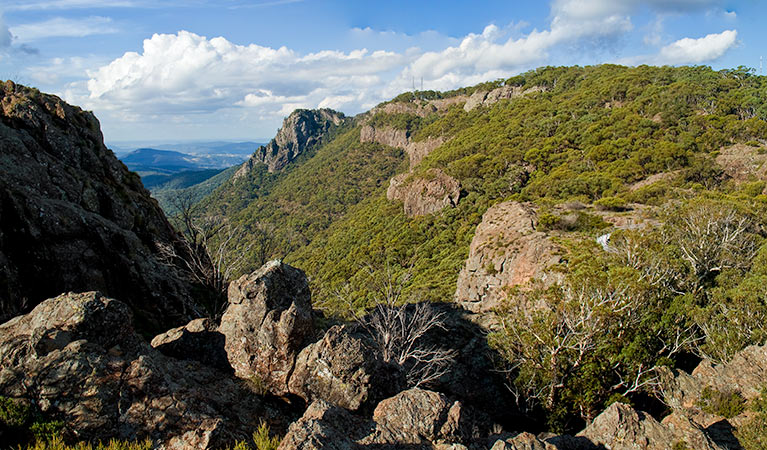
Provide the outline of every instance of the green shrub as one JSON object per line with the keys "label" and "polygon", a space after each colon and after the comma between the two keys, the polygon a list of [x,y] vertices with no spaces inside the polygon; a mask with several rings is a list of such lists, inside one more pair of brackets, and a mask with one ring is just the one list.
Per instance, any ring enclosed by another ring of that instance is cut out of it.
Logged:
{"label": "green shrub", "polygon": [[746,403],[744,397],[738,391],[720,391],[707,386],[702,392],[701,397],[698,402],[698,405],[704,412],[728,418],[732,418],[744,412]]}
{"label": "green shrub", "polygon": [[598,200],[594,203],[598,210],[615,211],[617,212],[629,210],[628,204],[624,198],[618,197],[604,197]]}

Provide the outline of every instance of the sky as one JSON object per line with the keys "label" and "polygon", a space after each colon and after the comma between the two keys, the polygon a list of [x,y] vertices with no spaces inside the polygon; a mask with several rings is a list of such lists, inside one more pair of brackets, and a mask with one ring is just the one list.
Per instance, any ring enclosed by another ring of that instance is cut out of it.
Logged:
{"label": "sky", "polygon": [[296,108],[329,107],[353,116],[410,89],[446,90],[510,76],[545,65],[590,65],[602,63],[668,65],[706,65],[718,69],[746,66],[760,71],[760,56],[767,56],[765,33],[767,3],[759,0],[553,0],[549,1],[475,0],[345,1],[335,0],[0,0],[0,77],[38,88],[95,113],[101,123],[106,141],[264,140],[272,137],[286,115]]}

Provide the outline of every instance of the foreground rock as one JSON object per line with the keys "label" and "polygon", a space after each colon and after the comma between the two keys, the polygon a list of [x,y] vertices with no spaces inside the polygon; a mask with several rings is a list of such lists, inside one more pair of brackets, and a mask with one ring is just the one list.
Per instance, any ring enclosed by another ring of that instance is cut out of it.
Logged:
{"label": "foreground rock", "polygon": [[143,342],[132,329],[132,313],[125,304],[91,292],[82,294],[66,294],[44,301],[30,313],[0,325],[0,396],[28,399],[47,416],[65,422],[65,435],[75,440],[141,439],[148,438],[168,448],[189,449],[222,447],[249,436],[263,419],[276,430],[284,429],[289,416],[269,406],[243,384],[234,381],[220,372],[191,361],[180,361],[164,356]]}
{"label": "foreground rock", "polygon": [[229,304],[222,317],[219,331],[225,338],[225,348],[228,359],[237,376],[246,379],[255,378],[274,394],[281,395],[288,392],[288,380],[293,370],[296,357],[314,331],[309,286],[303,272],[279,261],[271,261],[254,273],[244,276],[230,284],[228,295]]}
{"label": "foreground rock", "polygon": [[470,246],[469,256],[464,267],[459,274],[455,299],[471,311],[486,312],[497,306],[505,297],[504,289],[524,284],[534,279],[546,279],[548,268],[559,262],[557,247],[548,239],[545,233],[535,230],[536,216],[531,209],[518,202],[503,202],[493,206],[486,211],[475,233]]}
{"label": "foreground rock", "polygon": [[290,377],[289,390],[309,402],[319,399],[350,410],[357,410],[365,407],[370,408],[382,399],[402,390],[405,382],[404,375],[399,367],[384,362],[376,352],[372,350],[363,334],[349,326],[335,326],[326,332],[321,340],[304,348],[297,357],[294,371]]}
{"label": "foreground rock", "polygon": [[449,176],[439,169],[429,169],[423,177],[408,174],[397,175],[390,180],[390,185],[387,191],[387,199],[391,201],[403,201],[405,214],[411,217],[428,215],[436,213],[447,207],[456,207],[460,197],[460,185],[457,180]]}
{"label": "foreground rock", "polygon": [[260,146],[233,176],[233,181],[249,173],[256,164],[264,164],[268,167],[268,171],[272,173],[282,170],[292,161],[301,154],[321,141],[332,127],[340,125],[344,119],[344,114],[330,109],[318,109],[314,110],[298,109],[285,118],[282,125],[277,134],[266,146]]}
{"label": "foreground rock", "polygon": [[29,309],[41,301],[67,291],[97,290],[120,298],[132,307],[141,329],[158,332],[170,325],[181,325],[193,317],[191,300],[194,296],[185,268],[164,263],[159,247],[175,248],[176,253],[183,253],[183,247],[157,203],[143,187],[138,175],[129,171],[104,145],[97,119],[90,113],[69,105],[58,98],[9,82],[0,85],[0,233],[0,322]]}
{"label": "foreground rock", "polygon": [[344,409],[321,400],[316,401],[310,405],[303,417],[291,425],[280,446],[281,450],[304,450],[326,448],[336,449],[375,448],[435,448],[436,443],[445,448],[464,448],[461,442],[470,443],[480,438],[473,433],[465,419],[466,415],[459,402],[450,402],[441,394],[420,389],[411,389],[383,401],[378,405],[371,419],[355,415]]}

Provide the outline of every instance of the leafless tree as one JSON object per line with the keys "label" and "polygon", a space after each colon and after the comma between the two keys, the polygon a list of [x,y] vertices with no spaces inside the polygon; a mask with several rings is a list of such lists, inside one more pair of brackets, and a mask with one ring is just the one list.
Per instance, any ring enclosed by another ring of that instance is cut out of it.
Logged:
{"label": "leafless tree", "polygon": [[389,265],[379,271],[369,265],[365,267],[370,276],[372,293],[376,304],[364,313],[356,312],[348,288],[337,292],[340,299],[348,304],[356,321],[370,337],[375,349],[384,361],[399,365],[405,369],[408,385],[412,387],[427,386],[434,383],[448,371],[455,358],[455,352],[426,342],[428,333],[445,329],[444,314],[428,303],[408,304],[402,300],[403,283],[409,278],[409,273],[397,278]]}

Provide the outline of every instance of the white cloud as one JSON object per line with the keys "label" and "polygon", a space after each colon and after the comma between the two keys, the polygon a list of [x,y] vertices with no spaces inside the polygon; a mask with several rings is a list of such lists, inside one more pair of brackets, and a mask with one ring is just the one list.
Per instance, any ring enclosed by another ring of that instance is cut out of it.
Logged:
{"label": "white cloud", "polygon": [[0,16],[0,49],[10,47],[12,39],[12,35],[9,29],[3,20],[2,16]]}
{"label": "white cloud", "polygon": [[10,30],[14,36],[16,41],[23,43],[53,37],[84,37],[94,35],[115,33],[119,31],[114,25],[112,19],[107,17],[92,16],[80,19],[71,19],[59,17],[40,22],[23,24],[12,27]]}
{"label": "white cloud", "polygon": [[134,7],[146,5],[146,1],[128,0],[7,0],[3,8],[7,11],[53,10],[85,9],[98,8],[117,8]]}
{"label": "white cloud", "polygon": [[404,64],[402,55],[383,51],[370,52],[364,49],[349,52],[329,51],[301,54],[284,47],[277,49],[255,45],[236,45],[221,37],[209,39],[190,32],[182,31],[175,35],[157,34],[144,41],[143,53],[130,52],[89,74],[91,78],[88,82],[88,104],[105,109],[138,111],[152,114],[198,112],[209,112],[232,107],[258,108],[274,115],[285,115],[285,104],[314,107],[320,104],[342,106],[354,101],[363,101],[385,82],[379,74],[399,68]]}
{"label": "white cloud", "polygon": [[727,30],[717,34],[710,34],[704,37],[696,39],[686,38],[678,40],[662,48],[659,54],[659,60],[667,64],[681,65],[684,64],[698,64],[718,59],[737,44],[737,30]]}

